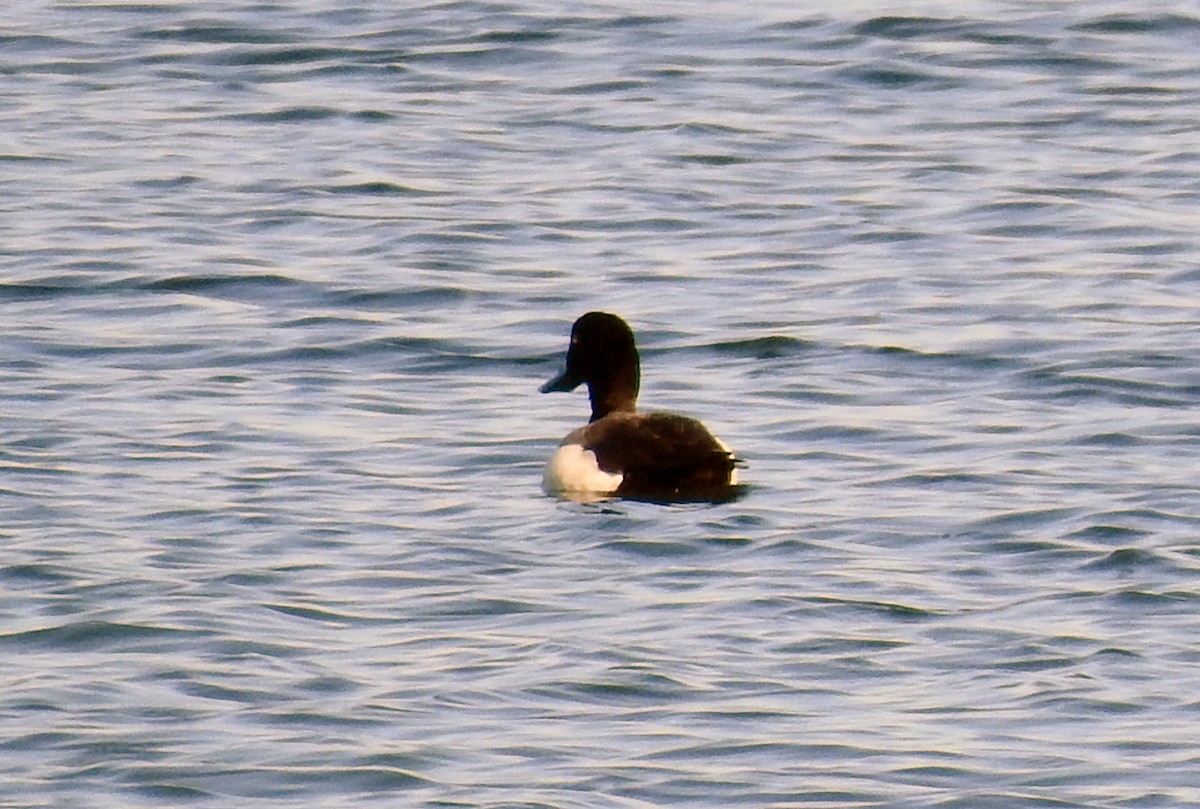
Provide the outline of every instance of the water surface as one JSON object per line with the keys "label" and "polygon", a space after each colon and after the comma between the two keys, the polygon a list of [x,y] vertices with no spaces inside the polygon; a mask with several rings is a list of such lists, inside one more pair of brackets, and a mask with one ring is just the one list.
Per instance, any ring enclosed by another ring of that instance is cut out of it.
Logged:
{"label": "water surface", "polygon": [[[1200,572],[1200,247],[1196,239],[1200,192],[1200,18],[1191,4],[849,3],[816,13],[787,4],[528,3],[380,5],[42,4],[13,11],[0,40],[0,311],[0,806],[945,807],[1175,807],[1199,804]],[[539,396],[536,387],[557,369],[572,319],[596,307],[631,320],[643,350],[643,404],[700,416],[747,461],[745,497],[716,507],[562,503],[539,492],[541,465],[559,438],[587,417],[585,396]]]}

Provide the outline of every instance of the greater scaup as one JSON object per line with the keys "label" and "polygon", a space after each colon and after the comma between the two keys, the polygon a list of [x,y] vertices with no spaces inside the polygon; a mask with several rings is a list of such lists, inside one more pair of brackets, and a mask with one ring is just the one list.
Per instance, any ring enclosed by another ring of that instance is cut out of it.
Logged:
{"label": "greater scaup", "polygon": [[736,460],[727,446],[713,435],[696,419],[669,413],[637,413],[635,407],[640,384],[640,362],[631,328],[618,316],[603,312],[590,312],[579,317],[573,325],[564,371],[541,388],[542,392],[571,391],[586,382],[592,409],[590,423],[569,433],[545,466],[544,485],[548,492],[580,496],[612,495],[665,502],[726,500],[737,494]]}

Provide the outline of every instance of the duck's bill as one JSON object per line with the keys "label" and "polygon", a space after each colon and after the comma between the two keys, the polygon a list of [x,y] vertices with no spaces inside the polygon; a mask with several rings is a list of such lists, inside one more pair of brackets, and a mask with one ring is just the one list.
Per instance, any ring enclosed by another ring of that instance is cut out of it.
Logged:
{"label": "duck's bill", "polygon": [[583,380],[571,374],[569,370],[564,369],[559,375],[542,385],[540,389],[541,393],[558,392],[566,392],[574,390]]}

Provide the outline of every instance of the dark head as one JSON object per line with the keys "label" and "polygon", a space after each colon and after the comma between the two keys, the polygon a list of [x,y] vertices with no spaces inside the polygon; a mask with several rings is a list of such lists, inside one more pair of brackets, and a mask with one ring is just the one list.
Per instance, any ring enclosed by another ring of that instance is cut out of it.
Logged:
{"label": "dark head", "polygon": [[578,318],[573,327],[564,371],[541,388],[541,392],[571,391],[583,383],[587,383],[592,408],[591,421],[595,421],[613,412],[621,411],[634,412],[640,382],[640,364],[632,330],[619,316],[603,312],[590,312]]}

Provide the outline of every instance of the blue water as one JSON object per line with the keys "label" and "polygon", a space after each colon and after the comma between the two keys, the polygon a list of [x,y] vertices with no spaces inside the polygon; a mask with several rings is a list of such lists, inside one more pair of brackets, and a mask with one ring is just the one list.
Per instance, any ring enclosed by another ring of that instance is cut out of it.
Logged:
{"label": "blue water", "polygon": [[[843,3],[819,12],[787,3],[526,2],[30,4],[6,10],[0,48],[0,807],[1104,807],[1200,807],[1200,15],[1194,3]],[[563,503],[540,492],[540,468],[560,437],[588,416],[584,394],[540,396],[536,388],[558,368],[572,319],[596,307],[626,316],[643,346],[643,404],[700,416],[747,461],[744,497],[717,507]]]}

